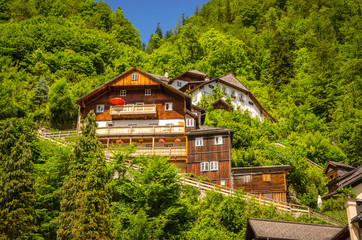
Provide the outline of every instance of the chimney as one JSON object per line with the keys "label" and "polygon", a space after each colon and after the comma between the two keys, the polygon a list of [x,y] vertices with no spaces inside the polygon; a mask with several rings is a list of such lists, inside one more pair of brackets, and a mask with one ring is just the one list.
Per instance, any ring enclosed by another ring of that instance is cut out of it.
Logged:
{"label": "chimney", "polygon": [[207,75],[206,76],[204,80],[206,81],[210,81],[211,79],[211,77]]}
{"label": "chimney", "polygon": [[346,209],[347,213],[348,224],[350,235],[350,239],[353,240],[359,240],[359,230],[355,225],[351,223],[351,219],[357,216],[357,203],[355,198],[350,198],[350,196],[346,196],[348,197],[344,200],[344,205]]}
{"label": "chimney", "polygon": [[168,77],[168,68],[165,68],[164,71],[164,75],[167,79]]}

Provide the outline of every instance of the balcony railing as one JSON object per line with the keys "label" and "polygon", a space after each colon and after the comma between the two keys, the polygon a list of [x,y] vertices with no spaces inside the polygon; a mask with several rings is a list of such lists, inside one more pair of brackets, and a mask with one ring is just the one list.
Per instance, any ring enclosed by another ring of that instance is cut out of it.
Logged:
{"label": "balcony railing", "polygon": [[186,156],[187,154],[186,147],[153,147],[155,148],[149,147],[151,148],[145,147],[141,147],[137,148],[135,153],[131,154],[131,155],[135,156],[143,154],[148,155],[155,155],[174,156]]}
{"label": "balcony railing", "polygon": [[110,111],[110,115],[121,115],[140,114],[156,114],[156,104],[147,104],[143,105],[134,105],[130,106],[126,105],[118,106],[111,106]]}
{"label": "balcony railing", "polygon": [[96,133],[101,136],[104,135],[121,135],[142,134],[170,134],[185,133],[185,126],[181,125],[176,125],[174,126],[142,126],[120,127],[110,127],[98,128],[96,129]]}

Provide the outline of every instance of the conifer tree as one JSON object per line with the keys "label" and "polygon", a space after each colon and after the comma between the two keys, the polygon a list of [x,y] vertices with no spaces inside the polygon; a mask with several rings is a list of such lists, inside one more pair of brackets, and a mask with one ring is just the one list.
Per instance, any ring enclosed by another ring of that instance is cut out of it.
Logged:
{"label": "conifer tree", "polygon": [[35,213],[33,208],[33,204],[35,200],[33,193],[33,183],[31,174],[32,164],[32,152],[29,141],[32,135],[24,120],[18,119],[10,119],[0,123],[0,239],[27,239],[34,233],[35,227],[34,219]]}
{"label": "conifer tree", "polygon": [[155,34],[159,36],[160,40],[161,39],[163,38],[163,34],[160,26],[160,22],[158,22],[155,32]]}
{"label": "conifer tree", "polygon": [[107,173],[104,153],[95,132],[95,115],[92,110],[82,124],[82,135],[77,139],[71,161],[72,162],[69,176],[66,178],[61,191],[62,196],[61,205],[61,212],[58,221],[59,226],[57,234],[59,239],[110,239],[110,231],[108,226],[109,216],[108,194],[106,190]]}
{"label": "conifer tree", "polygon": [[34,96],[33,101],[34,105],[39,106],[43,103],[45,103],[47,100],[49,90],[48,83],[44,77],[42,78],[41,78],[37,84],[34,89]]}

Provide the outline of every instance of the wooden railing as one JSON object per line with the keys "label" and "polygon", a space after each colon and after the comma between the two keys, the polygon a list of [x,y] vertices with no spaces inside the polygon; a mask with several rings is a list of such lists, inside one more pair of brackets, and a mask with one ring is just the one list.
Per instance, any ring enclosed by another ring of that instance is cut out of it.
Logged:
{"label": "wooden railing", "polygon": [[120,127],[108,127],[98,128],[96,129],[96,133],[101,136],[104,135],[120,135],[125,134],[123,135],[138,134],[159,134],[180,133],[185,133],[185,126],[180,125],[177,125],[173,126],[142,126]]}
{"label": "wooden railing", "polygon": [[[277,210],[287,212],[291,214],[295,213],[300,214],[306,214],[310,217],[314,217],[327,222],[333,225],[340,226],[345,226],[346,224],[339,220],[327,215],[316,211],[306,206],[299,205],[275,200],[246,193],[244,193],[241,197],[246,200],[252,201],[260,205],[274,205]],[[211,190],[222,194],[227,196],[230,195],[234,197],[240,196],[235,194],[234,189],[223,186],[218,185],[208,182],[186,176],[183,174],[181,174],[180,179],[180,183],[196,187],[200,190],[208,191]],[[126,166],[130,168],[136,169],[142,171],[141,167],[132,163],[132,160],[126,160]],[[69,144],[67,142],[63,143],[55,141],[47,136],[40,132],[39,131],[39,135],[46,140],[52,141],[58,144],[65,145]],[[107,161],[110,161],[112,158],[112,154],[106,151],[105,152]],[[186,149],[184,150],[186,155]]]}
{"label": "wooden railing", "polygon": [[110,111],[110,115],[120,115],[139,114],[155,114],[156,112],[156,104],[146,104],[144,105],[133,105],[127,106],[129,105],[115,106],[111,106]]}
{"label": "wooden railing", "polygon": [[131,156],[135,156],[143,154],[146,155],[155,155],[174,156],[186,156],[187,154],[186,147],[153,147],[155,148],[149,147],[138,147],[135,152],[136,153],[131,154]]}

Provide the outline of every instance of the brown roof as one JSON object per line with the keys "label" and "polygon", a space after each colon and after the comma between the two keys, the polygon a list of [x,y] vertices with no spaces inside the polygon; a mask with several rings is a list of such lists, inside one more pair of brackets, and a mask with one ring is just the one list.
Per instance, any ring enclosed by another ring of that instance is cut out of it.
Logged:
{"label": "brown roof", "polygon": [[[249,218],[247,228],[251,228],[252,231],[258,239],[277,239],[300,240],[330,240],[345,228],[342,227],[333,226],[329,225],[313,224],[297,222],[280,221],[276,220],[261,219]],[[251,239],[247,232],[246,239]]]}
{"label": "brown roof", "polygon": [[205,78],[207,75],[208,77],[208,75],[197,70],[190,70],[185,72],[184,72],[169,80],[169,84],[171,84],[173,81],[178,79],[185,75],[189,74],[193,75],[202,76],[200,77]]}
{"label": "brown roof", "polygon": [[289,165],[276,165],[272,166],[261,166],[243,167],[235,167],[230,170],[241,173],[242,172],[258,171],[262,171],[279,170],[290,170],[291,168],[291,166]]}
{"label": "brown roof", "polygon": [[186,135],[201,135],[210,134],[225,133],[230,132],[232,135],[234,131],[232,129],[228,129],[213,127],[206,126],[200,125],[198,129],[194,130],[192,130]]}
{"label": "brown roof", "polygon": [[231,73],[227,73],[229,74],[225,74],[225,75],[218,78],[219,79],[236,87],[244,91],[245,92],[250,92],[235,76]]}
{"label": "brown roof", "polygon": [[149,72],[150,75],[159,80],[165,82],[163,83],[168,83],[169,80],[170,79],[164,76],[154,74],[150,73]]}
{"label": "brown roof", "polygon": [[224,108],[227,110],[231,110],[234,108],[226,102],[226,101],[221,98],[220,98],[216,100],[211,104],[214,106],[214,109],[217,104],[220,104],[226,107]]}
{"label": "brown roof", "polygon": [[325,174],[327,170],[330,165],[337,167],[345,168],[350,169],[351,169],[351,170],[355,168],[347,164],[336,162],[332,161],[328,161],[324,170]]}
{"label": "brown roof", "polygon": [[158,75],[148,73],[136,67],[132,67],[114,78],[95,89],[76,100],[76,104],[78,104],[83,100],[100,91],[104,89],[110,84],[119,79],[119,78],[132,71],[135,70],[147,76],[154,81],[158,83],[162,86],[179,95],[180,95],[185,98],[190,108],[191,106],[191,97],[188,95],[170,86],[161,79],[165,77],[163,77]]}
{"label": "brown roof", "polygon": [[362,166],[361,166],[356,169],[355,169],[345,175],[349,174],[348,175],[348,176],[344,178],[338,183],[339,187],[346,187],[350,185],[352,185],[361,181],[362,181]]}

